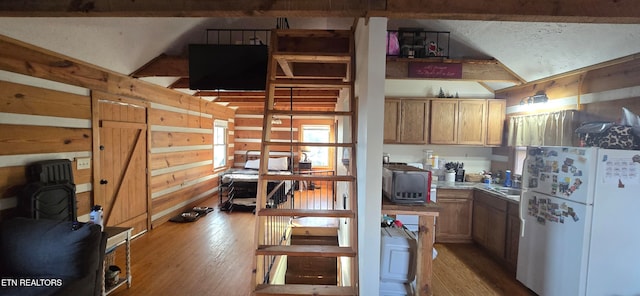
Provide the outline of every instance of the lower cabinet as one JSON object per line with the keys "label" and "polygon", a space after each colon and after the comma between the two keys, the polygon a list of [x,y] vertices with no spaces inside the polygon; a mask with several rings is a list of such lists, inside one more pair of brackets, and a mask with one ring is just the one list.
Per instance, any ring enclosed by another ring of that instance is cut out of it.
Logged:
{"label": "lower cabinet", "polygon": [[443,243],[468,242],[472,241],[471,231],[472,227],[473,201],[473,190],[453,189],[438,189],[437,194],[437,204],[442,208],[436,222],[436,242]]}
{"label": "lower cabinet", "polygon": [[505,257],[506,263],[508,268],[515,273],[517,264],[520,232],[521,222],[519,215],[519,204],[514,202],[508,202],[507,219],[506,242]]}
{"label": "lower cabinet", "polygon": [[474,241],[486,249],[491,253],[499,258],[504,258],[505,250],[506,229],[507,201],[483,192],[476,191],[474,195],[473,220],[473,227],[472,236]]}
{"label": "lower cabinet", "polygon": [[473,240],[506,266],[508,270],[515,274],[517,262],[519,237],[520,233],[519,204],[515,202],[508,201],[484,192],[476,190],[474,193],[473,214],[473,227],[472,234]]}

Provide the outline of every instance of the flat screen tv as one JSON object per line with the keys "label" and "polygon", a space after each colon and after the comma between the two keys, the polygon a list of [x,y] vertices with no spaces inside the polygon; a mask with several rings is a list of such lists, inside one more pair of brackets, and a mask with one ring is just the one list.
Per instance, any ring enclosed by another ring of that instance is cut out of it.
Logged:
{"label": "flat screen tv", "polygon": [[189,44],[189,88],[193,90],[265,90],[266,84],[268,57],[268,49],[267,45],[233,45]]}

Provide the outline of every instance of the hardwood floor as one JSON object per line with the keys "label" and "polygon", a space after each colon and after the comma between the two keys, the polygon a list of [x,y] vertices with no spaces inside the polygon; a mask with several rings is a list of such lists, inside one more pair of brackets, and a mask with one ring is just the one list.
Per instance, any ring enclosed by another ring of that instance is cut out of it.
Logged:
{"label": "hardwood floor", "polygon": [[[128,289],[124,285],[110,295],[118,296],[141,295],[206,295],[243,296],[250,295],[252,290],[251,273],[253,258],[253,241],[254,215],[250,212],[224,212],[216,210],[192,223],[177,223],[169,222],[132,241],[132,287]],[[535,295],[530,292],[478,248],[470,244],[437,244],[438,256],[434,262],[433,295]],[[117,250],[116,263],[124,271],[124,249]],[[217,198],[202,202],[201,206],[217,207]]]}

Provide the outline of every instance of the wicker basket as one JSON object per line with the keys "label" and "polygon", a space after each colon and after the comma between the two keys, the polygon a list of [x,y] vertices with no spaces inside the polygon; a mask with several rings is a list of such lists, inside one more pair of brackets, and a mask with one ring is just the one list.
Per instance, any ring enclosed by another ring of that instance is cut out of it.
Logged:
{"label": "wicker basket", "polygon": [[465,180],[468,182],[482,182],[483,178],[483,175],[481,174],[475,174],[471,173],[465,175]]}

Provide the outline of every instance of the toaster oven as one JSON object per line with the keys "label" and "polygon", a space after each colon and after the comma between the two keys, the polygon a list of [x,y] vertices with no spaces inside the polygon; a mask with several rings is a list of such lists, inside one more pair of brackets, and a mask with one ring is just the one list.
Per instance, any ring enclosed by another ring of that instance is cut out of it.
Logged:
{"label": "toaster oven", "polygon": [[388,164],[383,166],[383,179],[382,181],[383,195],[391,201],[395,203],[402,203],[406,204],[417,203],[426,203],[430,201],[431,179],[431,171],[424,170],[411,166],[399,164]]}

